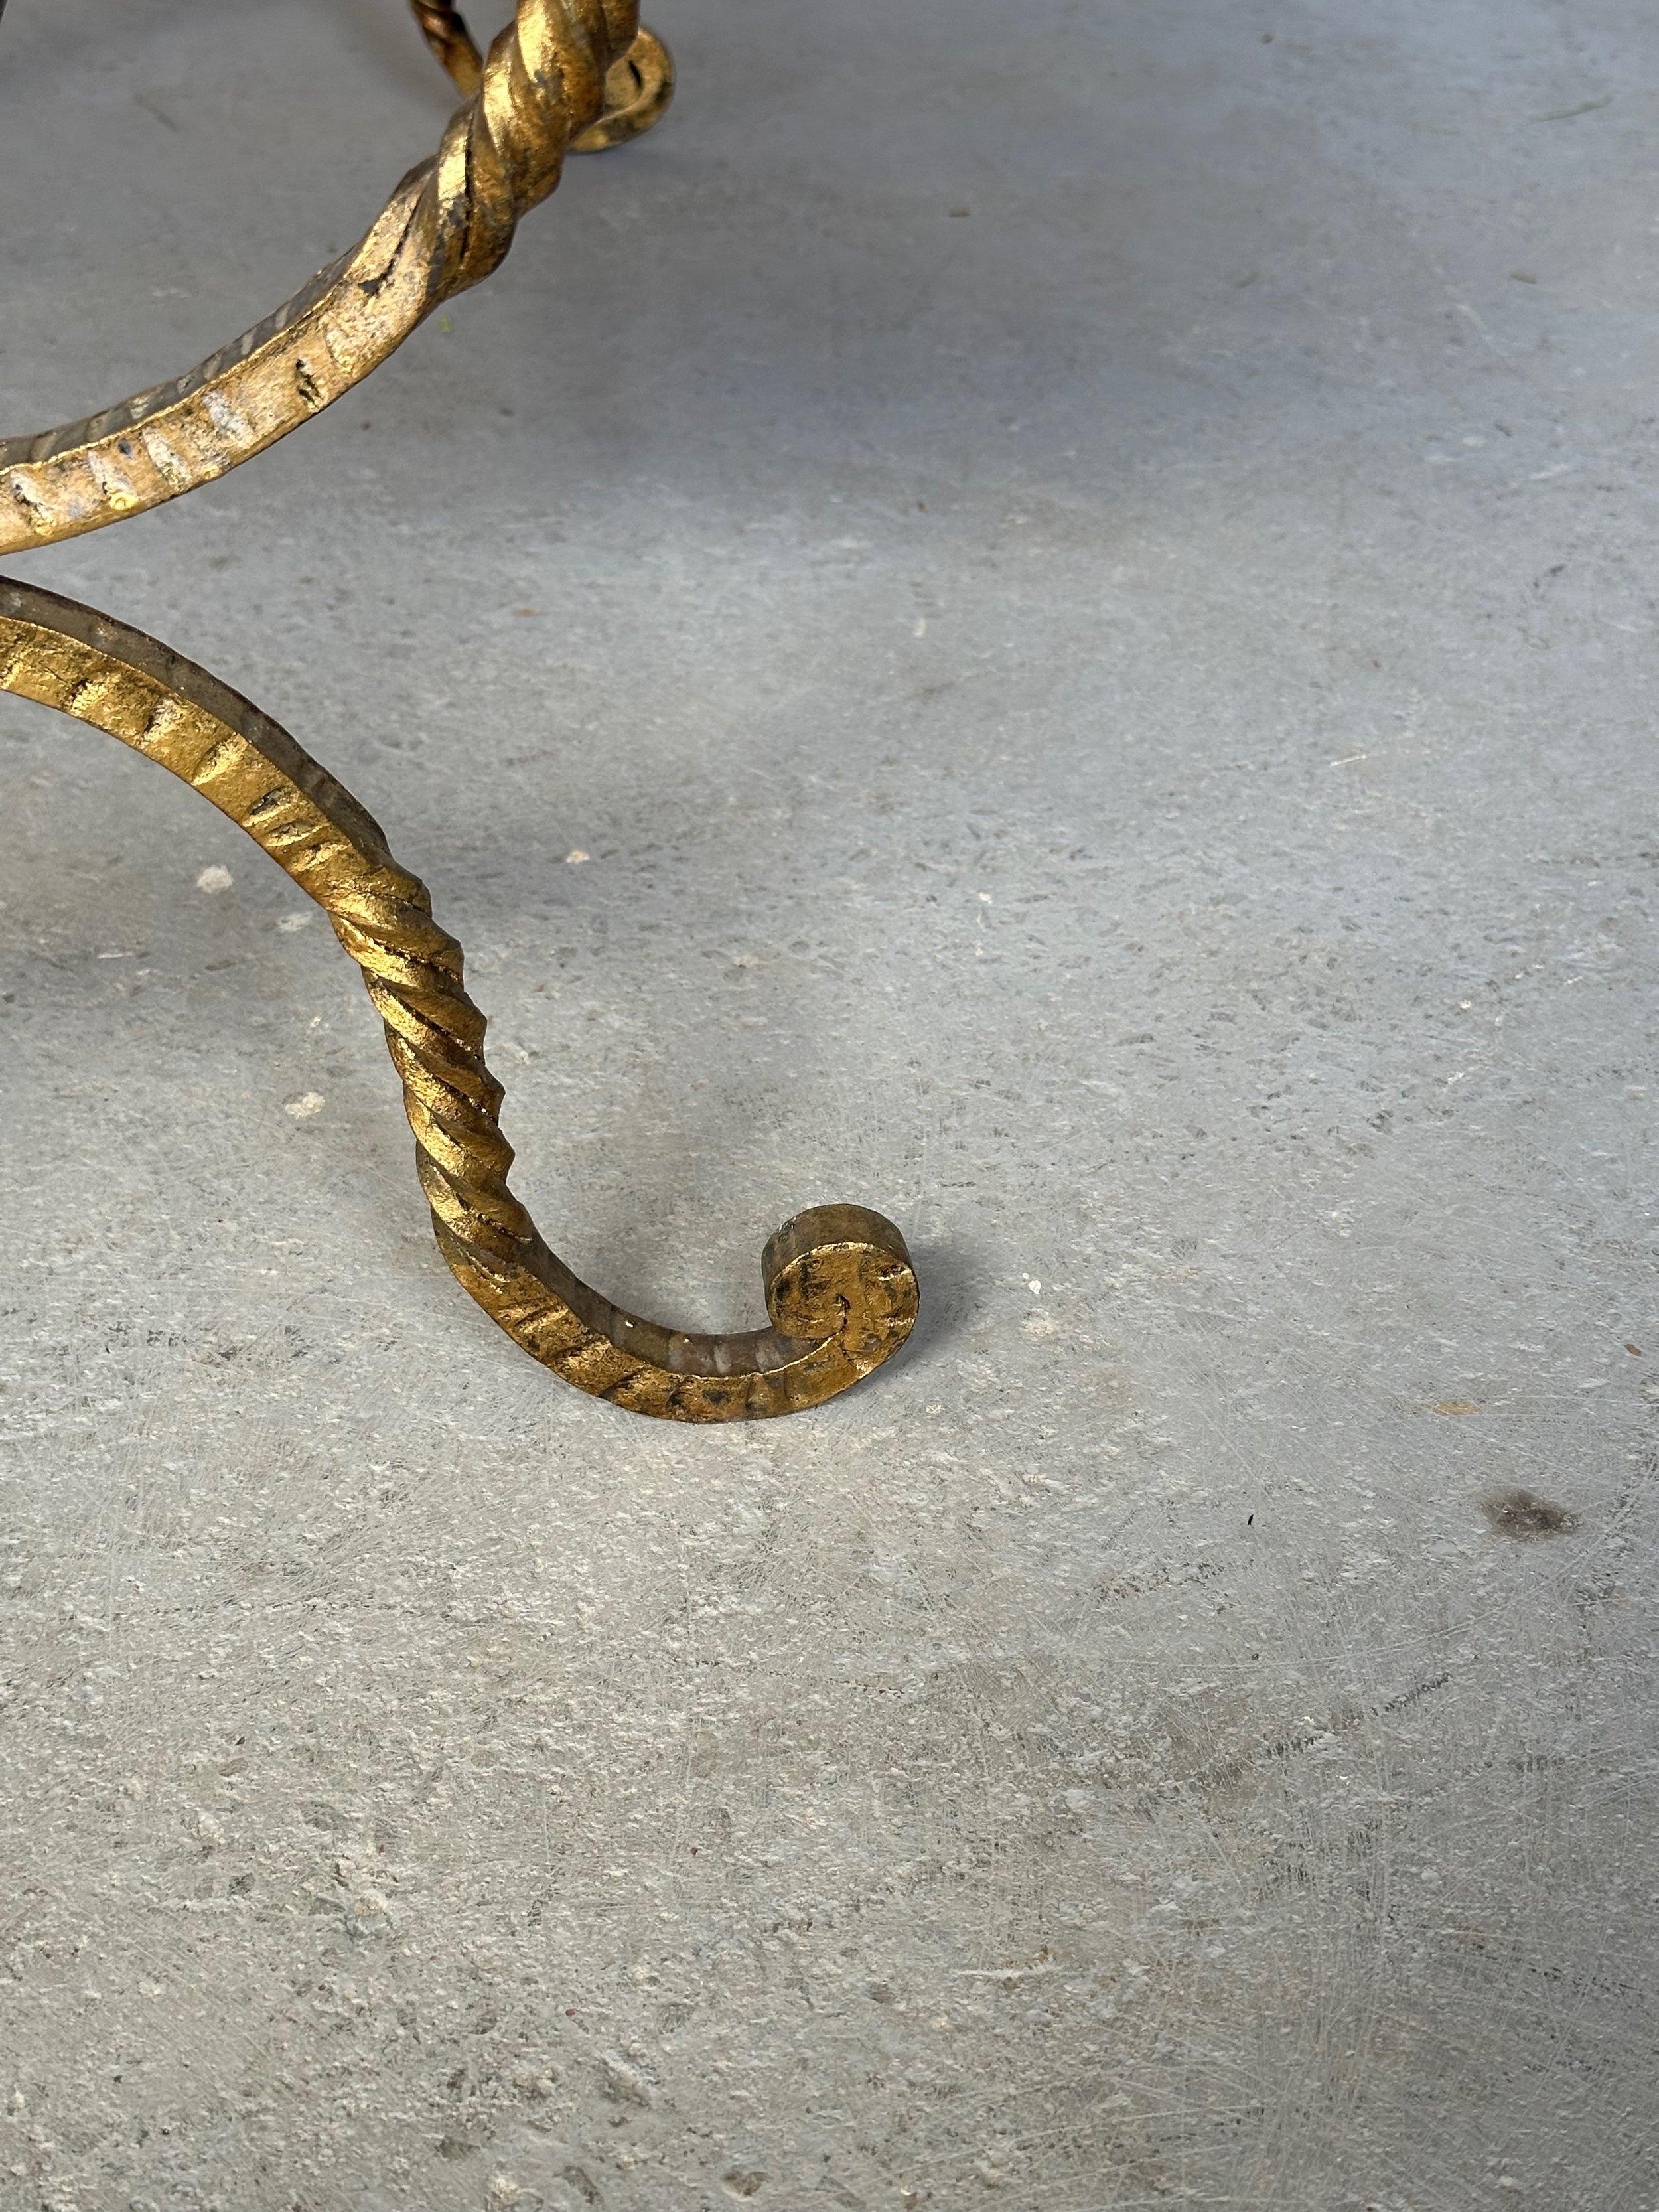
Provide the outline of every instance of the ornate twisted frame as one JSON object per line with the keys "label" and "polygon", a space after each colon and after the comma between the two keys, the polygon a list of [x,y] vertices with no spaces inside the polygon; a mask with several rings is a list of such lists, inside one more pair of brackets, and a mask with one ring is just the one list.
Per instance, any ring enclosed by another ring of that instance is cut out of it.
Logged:
{"label": "ornate twisted frame", "polygon": [[[498,1126],[502,1093],[482,1057],[485,1019],[464,991],[460,946],[434,920],[426,887],[392,858],[380,828],[341,785],[255,706],[153,639],[65,598],[0,579],[0,685],[100,728],[178,775],[247,832],[327,914],[342,944],[362,969],[398,1072],[440,1251],[463,1286],[533,1357],[586,1392],[657,1417],[702,1423],[782,1414],[832,1398],[890,1356],[915,1323],[919,1289],[902,1234],[884,1217],[856,1205],[818,1206],[796,1216],[768,1243],[761,1264],[770,1327],[720,1336],[676,1333],[625,1312],[579,1280],[545,1244],[506,1180],[513,1155]],[[259,452],[357,384],[444,301],[489,275],[505,255],[520,218],[556,187],[566,152],[602,150],[651,127],[672,94],[667,51],[637,22],[637,0],[518,0],[515,16],[482,58],[451,0],[410,0],[426,39],[465,97],[433,156],[405,176],[362,242],[240,338],[186,374],[81,422],[0,444],[0,551],[21,552],[100,527],[190,490]]]}

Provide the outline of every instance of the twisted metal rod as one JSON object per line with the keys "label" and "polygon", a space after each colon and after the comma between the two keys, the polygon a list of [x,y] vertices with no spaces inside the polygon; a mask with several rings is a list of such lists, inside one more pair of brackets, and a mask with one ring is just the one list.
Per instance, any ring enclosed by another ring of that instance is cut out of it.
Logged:
{"label": "twisted metal rod", "polygon": [[248,834],[328,915],[341,944],[361,969],[398,1076],[437,1243],[456,1278],[497,1324],[536,1358],[580,1389],[636,1412],[696,1424],[781,1415],[832,1398],[887,1358],[908,1336],[917,1313],[917,1283],[901,1232],[880,1215],[853,1204],[816,1206],[793,1218],[768,1242],[761,1263],[770,1328],[741,1334],[673,1333],[625,1311],[580,1281],[546,1245],[507,1182],[514,1155],[498,1125],[503,1093],[483,1058],[485,1018],[465,992],[461,947],[434,919],[427,888],[393,859],[379,824],[289,734],[226,685],[137,630],[37,587],[0,578],[0,686],[103,730],[179,777]]}
{"label": "twisted metal rod", "polygon": [[[506,255],[519,219],[556,187],[567,149],[596,149],[639,133],[659,116],[672,90],[672,70],[659,41],[638,27],[636,0],[520,0],[514,20],[494,41],[471,98],[453,116],[434,155],[405,176],[360,245],[313,276],[286,304],[191,371],[76,423],[0,442],[0,554],[57,542],[149,508],[222,474],[327,406],[376,368],[438,305],[488,276]],[[614,84],[623,106],[606,114],[606,87]]]}
{"label": "twisted metal rod", "polygon": [[482,56],[459,9],[448,0],[410,0],[411,9],[432,51],[464,97],[471,97],[477,90],[482,70]]}
{"label": "twisted metal rod", "polygon": [[[641,28],[626,53],[611,66],[605,81],[604,110],[599,119],[572,137],[569,150],[579,153],[599,151],[639,134],[655,122],[672,95],[673,82],[672,57],[651,32]],[[483,60],[460,11],[450,0],[410,0],[410,9],[432,52],[464,97],[470,98],[478,90]]]}
{"label": "twisted metal rod", "polygon": [[[674,1333],[624,1311],[580,1281],[545,1244],[507,1182],[513,1154],[498,1126],[502,1093],[482,1057],[485,1019],[465,993],[460,946],[433,921],[428,892],[392,859],[380,829],[343,787],[248,701],[144,635],[58,595],[0,578],[0,685],[106,731],[186,781],[249,834],[328,915],[380,1012],[416,1139],[417,1168],[441,1253],[461,1284],[518,1344],[577,1388],[649,1415],[693,1422],[764,1418],[824,1401],[860,1378],[902,1344],[916,1316],[918,1287],[901,1234],[884,1217],[850,1204],[812,1207],[785,1224],[762,1255],[769,1328],[726,1336]],[[362,244],[313,277],[291,301],[192,372],[76,424],[0,444],[0,551],[53,543],[143,510],[223,473],[350,389],[443,300],[486,276],[505,255],[519,217],[556,187],[566,150],[597,150],[648,129],[671,97],[673,70],[665,48],[637,23],[637,0],[519,0],[515,17],[482,60],[451,0],[410,0],[420,27],[465,94],[434,157],[405,177]]]}

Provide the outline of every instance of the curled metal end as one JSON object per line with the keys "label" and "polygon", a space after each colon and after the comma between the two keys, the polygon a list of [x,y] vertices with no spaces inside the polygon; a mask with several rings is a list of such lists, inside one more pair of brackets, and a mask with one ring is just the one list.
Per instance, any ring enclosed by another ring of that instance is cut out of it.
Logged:
{"label": "curled metal end", "polygon": [[761,1263],[768,1310],[780,1338],[806,1346],[834,1346],[836,1358],[823,1367],[826,1389],[792,1402],[805,1404],[830,1396],[883,1364],[907,1340],[917,1318],[921,1287],[904,1238],[896,1224],[876,1211],[849,1203],[806,1208],[778,1231],[766,1245]]}
{"label": "curled metal end", "polygon": [[605,87],[605,108],[599,118],[571,138],[570,150],[575,153],[600,152],[642,135],[658,122],[672,100],[675,82],[672,58],[666,47],[651,31],[641,27],[628,52],[607,71]]}
{"label": "curled metal end", "polygon": [[704,1334],[672,1331],[623,1310],[579,1279],[546,1245],[507,1182],[514,1155],[499,1127],[502,1093],[483,1060],[484,1018],[464,990],[461,947],[434,919],[426,887],[392,858],[379,825],[332,777],[249,702],[143,634],[48,592],[0,578],[0,686],[104,730],[179,777],[243,829],[326,914],[380,1012],[416,1142],[416,1167],[440,1249],[458,1280],[513,1340],[563,1379],[594,1395],[654,1417],[700,1423],[773,1417],[827,1401],[886,1360],[908,1336],[918,1312],[918,1279],[899,1229],[880,1214],[854,1204],[819,1205],[795,1216],[767,1243],[761,1265],[769,1327],[745,1334]]}
{"label": "curled metal end", "polygon": [[920,1291],[908,1249],[897,1226],[878,1212],[851,1203],[811,1206],[795,1216],[769,1239],[763,1253],[762,1271],[768,1310],[781,1337],[807,1345],[838,1337],[862,1372],[878,1364],[908,1334],[916,1316]]}
{"label": "curled metal end", "polygon": [[493,1236],[474,1241],[448,1226],[444,1195],[422,1168],[440,1248],[459,1281],[520,1347],[580,1389],[647,1415],[700,1424],[770,1418],[808,1408],[840,1395],[889,1358],[907,1340],[917,1316],[920,1285],[902,1235],[895,1224],[871,1209],[844,1204],[814,1206],[794,1217],[768,1242],[761,1265],[771,1328],[754,1332],[710,1335],[672,1331],[617,1307],[576,1278],[536,1237],[505,1250]]}

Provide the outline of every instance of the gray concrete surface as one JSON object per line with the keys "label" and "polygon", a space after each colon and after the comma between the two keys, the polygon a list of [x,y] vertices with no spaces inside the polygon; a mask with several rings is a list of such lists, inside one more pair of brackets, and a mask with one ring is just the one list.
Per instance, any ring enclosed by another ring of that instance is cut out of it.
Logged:
{"label": "gray concrete surface", "polygon": [[[683,90],[657,137],[573,172],[500,271],[329,416],[202,495],[15,568],[158,632],[275,712],[374,808],[469,948],[532,1202],[555,1243],[617,1296],[694,1326],[755,1319],[759,1243],[798,1205],[845,1195],[893,1212],[925,1268],[926,1325],[895,1370],[823,1413],[744,1433],[678,1433],[561,1391],[470,1307],[433,1250],[378,1030],[348,963],[270,865],[191,796],[92,732],[0,701],[5,1256],[1,2203],[58,2212],[505,2212],[1129,2208],[1642,2209],[1656,2205],[1655,1310],[1644,1229],[1653,1162],[1655,243],[1659,28],[1645,0],[659,0]],[[5,427],[42,426],[188,365],[350,240],[443,121],[442,86],[390,0],[15,0],[0,32]]]}

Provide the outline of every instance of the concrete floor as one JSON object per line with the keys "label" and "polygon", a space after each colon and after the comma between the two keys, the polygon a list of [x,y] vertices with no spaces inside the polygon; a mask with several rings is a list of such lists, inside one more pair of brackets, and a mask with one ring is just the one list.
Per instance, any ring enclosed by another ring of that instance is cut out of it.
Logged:
{"label": "concrete floor", "polygon": [[[0,700],[4,1302],[0,2204],[58,2212],[701,2212],[1213,2206],[1419,2212],[1656,2205],[1655,1281],[1642,1241],[1653,1158],[1655,206],[1659,33],[1649,0],[659,1],[682,91],[659,134],[571,173],[502,268],[331,414],[213,489],[14,568],[159,633],[274,712],[374,809],[467,945],[530,1200],[551,1241],[612,1295],[689,1327],[751,1324],[763,1237],[799,1205],[859,1198],[901,1220],[922,1263],[925,1322],[894,1368],[823,1412],[744,1432],[657,1427],[562,1390],[468,1304],[432,1247],[390,1069],[355,972],[280,875],[204,804],[95,732]],[[190,365],[351,240],[442,126],[445,88],[391,0],[14,0],[0,33],[5,429],[40,428]]]}

